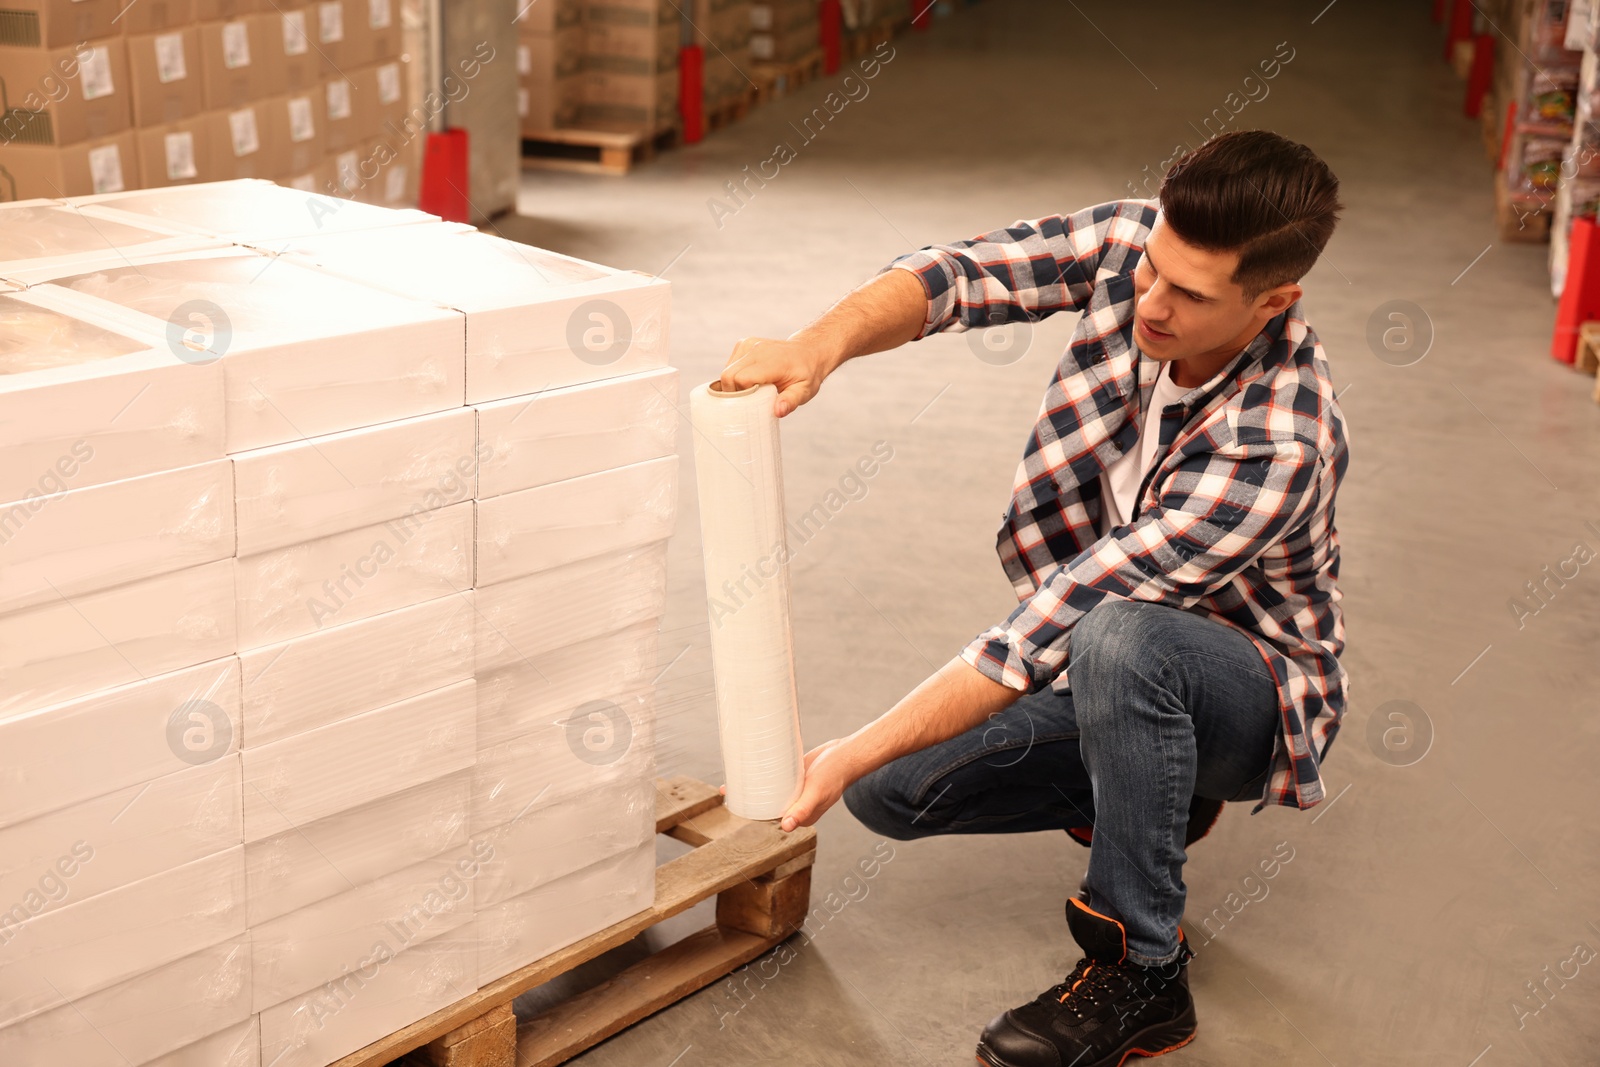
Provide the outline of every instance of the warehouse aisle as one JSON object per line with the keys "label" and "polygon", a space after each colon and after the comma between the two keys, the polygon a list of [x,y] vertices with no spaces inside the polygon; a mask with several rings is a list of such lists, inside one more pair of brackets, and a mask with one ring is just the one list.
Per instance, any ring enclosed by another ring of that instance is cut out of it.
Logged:
{"label": "warehouse aisle", "polygon": [[[1308,813],[1231,806],[1186,871],[1200,1037],[1162,1062],[1185,1066],[1595,1063],[1600,1032],[1600,835],[1595,820],[1600,701],[1594,666],[1600,619],[1600,412],[1586,396],[1593,383],[1550,361],[1543,247],[1495,243],[1488,166],[1423,4],[1354,0],[1214,5],[992,0],[896,42],[870,78],[825,80],[620,181],[527,175],[512,236],[674,281],[674,356],[688,386],[713,376],[741,335],[784,336],[899,252],[1130,193],[1205,124],[1271,128],[1312,145],[1342,178],[1347,218],[1308,283],[1307,307],[1344,393],[1353,460],[1340,508],[1353,704],[1325,769],[1333,798]],[[889,705],[1013,603],[991,548],[1016,458],[1072,322],[1057,316],[998,352],[949,334],[849,366],[785,426],[786,495],[792,516],[822,506],[815,533],[794,553],[795,625],[807,743],[844,733]],[[1087,856],[1061,834],[881,843],[840,807],[823,819],[809,933],[735,982],[716,985],[582,1057],[585,1067],[729,1067],[756,1064],[967,1064],[984,1022],[1057,980],[1077,959],[1060,914]],[[692,480],[685,479],[658,739],[661,769],[717,777]],[[1419,304],[1435,336],[1425,358],[1404,368],[1378,360],[1367,340],[1369,317],[1394,299]],[[869,480],[851,473],[875,449],[891,453]],[[1275,61],[1275,78],[1245,84],[1261,61]]]}

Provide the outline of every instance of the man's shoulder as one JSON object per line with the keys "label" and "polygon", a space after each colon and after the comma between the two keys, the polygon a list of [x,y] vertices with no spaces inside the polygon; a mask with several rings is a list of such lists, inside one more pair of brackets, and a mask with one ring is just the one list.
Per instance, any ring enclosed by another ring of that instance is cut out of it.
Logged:
{"label": "man's shoulder", "polygon": [[1324,454],[1343,450],[1344,429],[1330,367],[1321,343],[1298,302],[1268,325],[1265,348],[1256,371],[1242,392],[1240,425],[1268,437],[1298,439]]}

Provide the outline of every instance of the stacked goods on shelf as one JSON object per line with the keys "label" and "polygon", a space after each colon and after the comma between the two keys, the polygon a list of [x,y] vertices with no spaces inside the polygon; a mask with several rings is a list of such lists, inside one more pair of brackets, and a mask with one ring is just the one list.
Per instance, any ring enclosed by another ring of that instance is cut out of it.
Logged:
{"label": "stacked goods on shelf", "polygon": [[121,26],[115,21],[121,7],[117,0],[14,0],[0,24],[0,92],[7,110],[0,114],[0,200],[115,191],[137,185],[140,170],[133,125],[132,86]]}
{"label": "stacked goods on shelf", "polygon": [[666,368],[667,284],[503,241],[422,215],[315,197],[259,181],[0,207],[0,323],[0,671],[0,741],[19,769],[0,783],[0,932],[0,1062],[130,1067],[321,1067],[471,993],[481,984],[651,905],[654,885],[653,680],[675,490],[676,373]]}
{"label": "stacked goods on shelf", "polygon": [[752,32],[749,41],[751,58],[758,62],[781,64],[794,62],[805,58],[819,48],[818,0],[753,0],[749,9]]}
{"label": "stacked goods on shelf", "polygon": [[582,102],[584,39],[583,0],[538,0],[522,7],[517,23],[518,35],[517,60],[519,82],[517,108],[523,136],[536,136],[549,130],[573,126],[577,123]]}
{"label": "stacked goods on shelf", "polygon": [[750,66],[751,0],[697,0],[694,9],[695,43],[701,45],[704,55],[702,104],[707,112],[715,111],[742,97],[752,84],[746,72]]}
{"label": "stacked goods on shelf", "polygon": [[407,135],[396,0],[293,0],[281,4],[255,0],[163,0],[159,3],[118,4],[113,0],[17,0],[0,29],[0,77],[10,107],[0,139],[0,198],[57,197],[253,177],[281,180],[307,189],[392,205],[414,203],[421,141],[415,130]]}
{"label": "stacked goods on shelf", "polygon": [[648,136],[677,126],[678,118],[678,56],[683,34],[682,16],[672,0],[583,0],[584,41],[582,102],[579,121],[584,127],[636,131]]}
{"label": "stacked goods on shelf", "polygon": [[1572,134],[1572,125],[1581,53],[1566,48],[1568,4],[1563,0],[1535,0],[1519,24],[1520,39],[1504,69],[1510,80],[1496,98],[1507,101],[1504,157],[1496,191],[1502,237],[1509,240],[1542,240],[1547,236],[1553,199]]}
{"label": "stacked goods on shelf", "polygon": [[1572,136],[1560,170],[1551,229],[1550,267],[1552,290],[1559,297],[1565,285],[1571,225],[1575,218],[1594,218],[1600,203],[1600,86],[1597,82],[1596,44],[1600,36],[1600,11],[1590,4],[1574,4],[1569,19],[1565,44],[1582,55],[1575,101]]}

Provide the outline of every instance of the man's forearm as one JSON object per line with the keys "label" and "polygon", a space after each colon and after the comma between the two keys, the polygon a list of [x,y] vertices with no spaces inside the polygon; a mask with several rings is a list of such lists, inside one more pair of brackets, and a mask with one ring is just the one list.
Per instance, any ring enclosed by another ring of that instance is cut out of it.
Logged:
{"label": "man's forearm", "polygon": [[882,715],[845,738],[852,777],[856,779],[898,758],[953,738],[1010,706],[1023,694],[992,680],[959,658],[955,657]]}
{"label": "man's forearm", "polygon": [[908,270],[887,270],[855,289],[790,338],[813,346],[829,361],[828,374],[849,359],[898,347],[916,338],[921,331],[927,314],[928,300],[922,282]]}

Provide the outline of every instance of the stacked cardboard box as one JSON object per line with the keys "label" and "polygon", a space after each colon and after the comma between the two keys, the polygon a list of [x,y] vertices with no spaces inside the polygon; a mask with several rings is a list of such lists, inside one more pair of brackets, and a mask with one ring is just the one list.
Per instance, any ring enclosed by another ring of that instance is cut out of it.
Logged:
{"label": "stacked cardboard box", "polygon": [[[0,782],[0,894],[17,905],[0,914],[0,1062],[173,1067],[320,1067],[559,947],[650,905],[654,882],[652,681],[676,491],[676,374],[666,367],[667,285],[507,242],[420,215],[313,197],[260,181],[0,207],[0,319],[8,326],[0,355],[0,595],[0,741],[22,769]],[[72,217],[126,242],[111,256],[72,229]]]}
{"label": "stacked cardboard box", "polygon": [[682,43],[683,21],[680,9],[669,0],[584,0],[585,39],[583,100],[579,118],[584,125],[637,130],[649,134],[672,127],[677,121],[678,79],[678,54]]}
{"label": "stacked cardboard box", "polygon": [[709,111],[744,93],[752,84],[747,72],[751,62],[750,45],[751,28],[750,0],[696,0],[695,13],[696,41],[704,52],[703,101]]}
{"label": "stacked cardboard box", "polygon": [[[397,0],[146,0],[130,5],[112,0],[14,0],[0,25],[0,80],[8,106],[0,139],[0,199],[68,196],[258,176],[383,204],[413,204],[421,140],[401,129],[405,116]],[[348,178],[340,187],[339,159]]]}
{"label": "stacked cardboard box", "polygon": [[817,0],[753,0],[749,8],[752,32],[749,43],[752,59],[760,62],[785,63],[798,61],[819,48],[819,25]]}
{"label": "stacked cardboard box", "polygon": [[578,120],[582,102],[584,39],[582,0],[536,0],[520,5],[518,24],[518,114],[524,136],[538,136],[541,132],[574,125]]}

